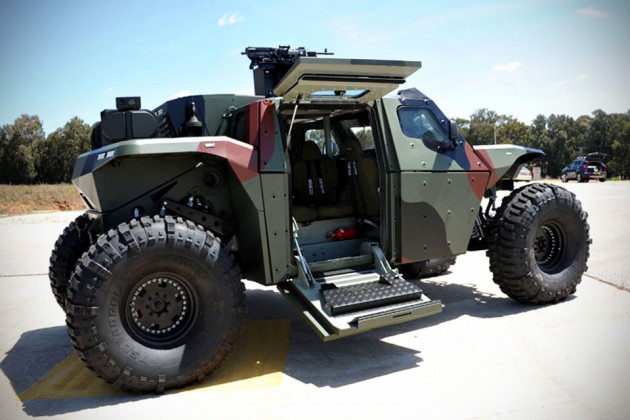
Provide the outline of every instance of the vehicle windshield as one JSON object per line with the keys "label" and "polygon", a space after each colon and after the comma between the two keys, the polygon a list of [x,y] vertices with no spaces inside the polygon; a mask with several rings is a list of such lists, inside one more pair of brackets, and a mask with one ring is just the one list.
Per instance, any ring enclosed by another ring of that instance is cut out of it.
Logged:
{"label": "vehicle windshield", "polygon": [[444,132],[442,131],[438,122],[428,109],[420,107],[400,107],[398,110],[398,115],[402,131],[408,137],[427,140],[442,141],[446,140]]}

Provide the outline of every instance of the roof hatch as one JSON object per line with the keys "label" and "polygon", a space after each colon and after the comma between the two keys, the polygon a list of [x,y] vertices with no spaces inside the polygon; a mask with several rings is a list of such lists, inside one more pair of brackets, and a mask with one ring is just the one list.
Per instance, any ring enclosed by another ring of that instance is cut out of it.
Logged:
{"label": "roof hatch", "polygon": [[421,67],[421,62],[414,61],[322,58],[304,57],[299,57],[286,74],[274,88],[274,94],[283,97],[286,102],[294,101],[300,96],[301,100],[318,101],[366,102],[377,99],[392,91],[405,82],[406,78]]}

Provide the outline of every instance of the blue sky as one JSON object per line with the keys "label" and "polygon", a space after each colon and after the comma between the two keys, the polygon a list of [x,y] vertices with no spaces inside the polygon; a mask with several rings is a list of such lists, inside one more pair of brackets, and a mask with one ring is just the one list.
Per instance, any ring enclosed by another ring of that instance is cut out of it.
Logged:
{"label": "blue sky", "polygon": [[406,87],[415,86],[435,100],[448,116],[467,118],[478,108],[488,108],[528,123],[538,114],[565,114],[575,117],[600,109],[610,113],[630,110],[630,2],[625,0],[597,1],[556,0],[474,1],[271,1],[172,1],[4,0],[0,1],[0,124],[12,123],[21,113],[40,115],[47,135],[76,115],[91,125],[97,120],[102,109],[115,107],[115,96],[141,96],[144,108],[153,108],[172,98],[186,94],[254,92],[247,58],[239,54],[247,46],[302,46],[318,50],[329,49],[338,57],[420,60],[424,66],[407,81]]}

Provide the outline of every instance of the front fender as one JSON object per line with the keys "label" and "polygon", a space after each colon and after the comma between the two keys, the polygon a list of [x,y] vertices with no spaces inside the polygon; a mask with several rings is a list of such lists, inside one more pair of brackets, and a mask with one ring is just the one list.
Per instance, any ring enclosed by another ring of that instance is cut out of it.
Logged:
{"label": "front fender", "polygon": [[491,171],[491,176],[487,188],[491,188],[500,180],[513,178],[522,165],[533,160],[544,156],[544,152],[538,149],[512,145],[481,145],[479,146],[474,146],[475,153],[482,159],[484,163]]}

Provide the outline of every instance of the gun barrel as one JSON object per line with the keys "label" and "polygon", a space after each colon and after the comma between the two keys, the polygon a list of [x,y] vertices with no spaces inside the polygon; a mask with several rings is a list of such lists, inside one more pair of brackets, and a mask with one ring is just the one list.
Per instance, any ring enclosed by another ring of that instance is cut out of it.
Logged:
{"label": "gun barrel", "polygon": [[308,50],[304,47],[292,48],[288,46],[279,46],[278,48],[270,47],[248,47],[240,54],[245,55],[251,60],[250,69],[252,69],[262,63],[274,63],[291,64],[296,61],[299,57],[315,57],[319,55],[334,55],[326,49],[322,52]]}
{"label": "gun barrel", "polygon": [[283,46],[282,45],[277,48],[271,47],[247,47],[241,54],[247,56],[250,60],[249,69],[254,71],[254,76],[255,94],[268,97],[273,95],[273,87],[277,84],[296,61],[301,57],[316,57],[319,55],[334,55],[326,49],[322,52],[308,50],[304,47],[292,48],[289,45]]}

